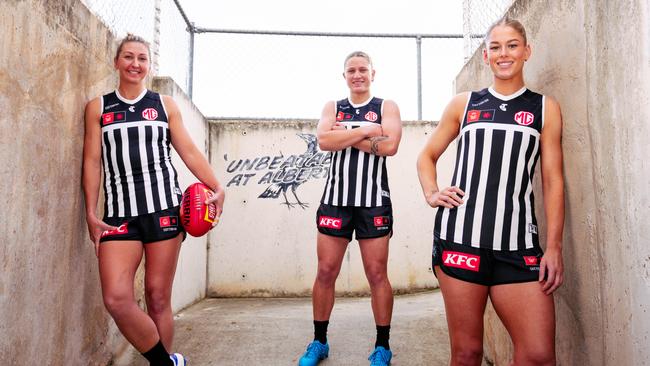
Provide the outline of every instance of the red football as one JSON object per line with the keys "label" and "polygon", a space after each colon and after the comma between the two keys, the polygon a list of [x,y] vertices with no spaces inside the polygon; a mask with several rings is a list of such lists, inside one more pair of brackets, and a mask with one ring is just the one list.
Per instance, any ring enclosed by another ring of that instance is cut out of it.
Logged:
{"label": "red football", "polygon": [[184,193],[182,199],[180,213],[181,222],[186,232],[195,237],[199,237],[205,235],[212,227],[216,217],[216,204],[205,205],[205,202],[213,193],[207,186],[201,183],[194,183],[187,188]]}

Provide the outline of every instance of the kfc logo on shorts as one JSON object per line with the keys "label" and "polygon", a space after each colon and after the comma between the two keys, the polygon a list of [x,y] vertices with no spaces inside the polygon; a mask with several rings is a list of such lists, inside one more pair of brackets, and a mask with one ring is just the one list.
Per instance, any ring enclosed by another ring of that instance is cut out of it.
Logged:
{"label": "kfc logo on shorts", "polygon": [[377,121],[378,117],[377,113],[373,112],[374,111],[370,111],[366,113],[364,117],[367,121],[373,122]]}
{"label": "kfc logo on shorts", "polygon": [[340,230],[342,226],[342,219],[325,216],[319,216],[318,222],[318,226],[327,228]]}
{"label": "kfc logo on shorts", "polygon": [[153,108],[146,108],[142,113],[142,117],[147,120],[156,120],[158,116],[158,112]]}
{"label": "kfc logo on shorts", "polygon": [[106,236],[113,235],[121,235],[128,234],[128,228],[127,223],[120,225],[117,229],[113,230],[107,230],[102,232],[101,237],[102,238]]}
{"label": "kfc logo on shorts", "polygon": [[535,266],[539,265],[538,261],[538,257],[534,256],[523,256],[524,261],[527,266]]}
{"label": "kfc logo on shorts", "polygon": [[480,262],[480,257],[476,255],[473,255],[460,252],[447,251],[443,251],[443,264],[449,267],[459,268],[473,271],[478,273]]}
{"label": "kfc logo on shorts", "polygon": [[527,126],[533,123],[534,121],[534,116],[532,113],[525,111],[519,111],[514,115],[514,119],[518,124],[523,126]]}
{"label": "kfc logo on shorts", "polygon": [[159,220],[159,225],[161,228],[168,227],[177,226],[178,221],[176,216],[166,216],[164,217],[160,217]]}
{"label": "kfc logo on shorts", "polygon": [[373,222],[375,227],[388,226],[390,221],[388,216],[378,216],[373,218]]}

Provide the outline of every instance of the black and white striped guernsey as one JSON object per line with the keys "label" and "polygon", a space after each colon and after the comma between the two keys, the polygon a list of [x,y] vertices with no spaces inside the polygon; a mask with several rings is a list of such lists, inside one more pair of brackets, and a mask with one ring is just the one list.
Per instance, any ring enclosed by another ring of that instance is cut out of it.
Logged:
{"label": "black and white striped guernsey", "polygon": [[[367,153],[352,147],[341,150],[331,152],[331,163],[321,203],[336,206],[374,207],[391,205],[385,157]],[[336,121],[348,129],[352,129],[373,123],[382,124],[383,99],[372,97],[365,102],[357,105],[350,102],[348,98],[336,102]]]}
{"label": "black and white striped guernsey", "polygon": [[532,186],[533,175],[540,155],[540,138],[544,120],[544,96],[524,88],[509,96],[500,95],[491,88],[471,93],[465,111],[457,143],[457,157],[451,185],[457,186],[465,192],[464,202],[461,206],[451,209],[440,207],[435,218],[434,235],[442,239],[465,245],[496,250],[517,250],[539,247]]}
{"label": "black and white striped guernsey", "polygon": [[102,137],[102,160],[104,172],[104,184],[105,200],[104,211],[106,217],[132,217],[179,206],[182,193],[177,181],[177,173],[171,162],[170,146],[171,140],[167,113],[161,97],[158,93],[146,90],[134,100],[129,100],[121,96],[117,90],[102,97],[101,116],[100,121]]}

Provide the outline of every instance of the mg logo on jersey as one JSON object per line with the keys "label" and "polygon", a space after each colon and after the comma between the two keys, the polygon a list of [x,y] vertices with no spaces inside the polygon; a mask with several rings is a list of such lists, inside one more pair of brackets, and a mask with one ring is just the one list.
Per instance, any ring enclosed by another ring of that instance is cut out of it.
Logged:
{"label": "mg logo on jersey", "polygon": [[537,266],[538,264],[538,257],[534,256],[523,256],[524,261],[527,266]]}
{"label": "mg logo on jersey", "polygon": [[534,115],[532,113],[525,111],[518,111],[514,116],[514,120],[520,125],[527,126],[533,123],[534,119]]}
{"label": "mg logo on jersey", "polygon": [[142,117],[147,120],[156,120],[158,116],[158,112],[153,108],[146,108],[142,113]]}
{"label": "mg logo on jersey", "polygon": [[119,235],[128,234],[128,228],[127,223],[120,225],[117,229],[113,230],[107,230],[102,232],[101,236],[102,238],[109,235]]}
{"label": "mg logo on jersey", "polygon": [[475,255],[468,254],[460,252],[447,251],[443,251],[442,258],[443,256],[443,264],[449,267],[459,268],[473,271],[478,272],[480,263],[480,257]]}
{"label": "mg logo on jersey", "polygon": [[325,216],[319,216],[318,225],[319,227],[323,227],[327,228],[340,230],[342,226],[342,219]]}
{"label": "mg logo on jersey", "polygon": [[377,113],[373,112],[374,111],[370,111],[366,113],[364,117],[367,121],[373,122],[377,121],[378,117]]}

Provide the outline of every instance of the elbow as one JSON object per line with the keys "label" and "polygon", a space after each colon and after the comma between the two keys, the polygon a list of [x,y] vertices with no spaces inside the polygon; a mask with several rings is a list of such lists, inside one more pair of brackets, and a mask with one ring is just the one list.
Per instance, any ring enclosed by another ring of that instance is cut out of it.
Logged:
{"label": "elbow", "polygon": [[398,150],[398,145],[396,144],[392,144],[386,148],[385,155],[386,156],[393,156],[397,154]]}
{"label": "elbow", "polygon": [[325,151],[333,151],[334,149],[329,141],[320,137],[318,137],[318,146],[320,150]]}

